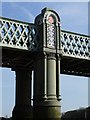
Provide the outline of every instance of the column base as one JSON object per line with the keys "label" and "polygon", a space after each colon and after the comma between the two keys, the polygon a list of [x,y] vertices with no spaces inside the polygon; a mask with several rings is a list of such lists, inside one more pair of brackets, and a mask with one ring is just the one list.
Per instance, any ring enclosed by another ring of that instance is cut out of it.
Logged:
{"label": "column base", "polygon": [[25,120],[33,120],[33,108],[29,106],[15,106],[12,113],[12,120],[17,120],[19,119],[22,120],[20,119]]}
{"label": "column base", "polygon": [[42,106],[38,106],[40,107],[35,107],[34,110],[34,120],[61,120],[61,118],[60,107],[56,107]]}
{"label": "column base", "polygon": [[34,106],[33,110],[34,112],[33,111],[33,116],[34,120],[61,120],[61,106],[57,103],[59,102],[53,101],[48,101],[44,102],[44,104],[40,106],[41,105]]}

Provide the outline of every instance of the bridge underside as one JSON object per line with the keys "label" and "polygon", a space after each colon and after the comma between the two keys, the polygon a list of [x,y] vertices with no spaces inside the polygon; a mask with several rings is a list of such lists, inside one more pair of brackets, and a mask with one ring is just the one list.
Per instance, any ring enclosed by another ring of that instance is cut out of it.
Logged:
{"label": "bridge underside", "polygon": [[77,59],[70,57],[63,57],[61,61],[61,73],[63,74],[74,75],[83,76],[90,77],[90,66],[89,68],[90,64],[90,61],[89,60],[79,59],[75,58]]}
{"label": "bridge underside", "polygon": [[17,49],[12,49],[14,48],[10,49],[6,48],[2,48],[2,59],[1,57],[2,61],[1,59],[2,63],[1,62],[0,66],[4,67],[13,68],[11,69],[16,68],[21,68],[19,67],[27,68],[28,66],[28,70],[31,66],[32,68],[32,61],[33,63],[32,57],[33,59],[33,54],[30,53],[30,52],[23,50],[18,50],[17,52]]}
{"label": "bridge underside", "polygon": [[[1,59],[2,63],[1,62],[0,66],[4,67],[13,68],[17,67],[20,68],[20,67],[23,68],[21,67],[29,68],[33,68],[32,64],[35,56],[35,54],[29,51],[23,50],[18,50],[17,52],[17,49],[8,49],[4,47],[3,49],[2,47],[2,55]],[[61,68],[61,74],[75,75],[82,76],[90,77],[90,62],[89,60],[79,59],[76,58],[76,59],[72,57],[68,57],[62,56],[60,70]]]}

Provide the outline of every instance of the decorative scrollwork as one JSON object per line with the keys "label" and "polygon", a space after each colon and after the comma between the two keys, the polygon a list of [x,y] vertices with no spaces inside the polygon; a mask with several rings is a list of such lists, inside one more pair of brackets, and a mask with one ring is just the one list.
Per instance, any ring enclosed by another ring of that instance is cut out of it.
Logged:
{"label": "decorative scrollwork", "polygon": [[48,24],[47,27],[47,45],[48,47],[52,47],[55,48],[55,36],[56,38],[55,33],[55,26],[52,24]]}

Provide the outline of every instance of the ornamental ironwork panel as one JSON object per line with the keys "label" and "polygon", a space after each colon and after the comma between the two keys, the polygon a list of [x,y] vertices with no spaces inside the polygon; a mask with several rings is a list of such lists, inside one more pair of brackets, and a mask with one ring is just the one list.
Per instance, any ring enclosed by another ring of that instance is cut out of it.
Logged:
{"label": "ornamental ironwork panel", "polygon": [[62,31],[61,34],[61,43],[62,55],[65,56],[73,57],[82,59],[86,59],[90,60],[90,36],[88,36],[80,34],[70,32],[64,31]]}
{"label": "ornamental ironwork panel", "polygon": [[38,48],[38,44],[36,39],[38,39],[37,29],[34,24],[32,24],[28,23],[15,20],[13,20],[5,18],[0,18],[0,46],[4,47],[8,47],[21,49],[28,50],[36,50]]}
{"label": "ornamental ironwork panel", "polygon": [[55,32],[55,28],[54,24],[47,24],[47,47],[55,48],[56,44],[55,46],[55,36],[56,38]]}

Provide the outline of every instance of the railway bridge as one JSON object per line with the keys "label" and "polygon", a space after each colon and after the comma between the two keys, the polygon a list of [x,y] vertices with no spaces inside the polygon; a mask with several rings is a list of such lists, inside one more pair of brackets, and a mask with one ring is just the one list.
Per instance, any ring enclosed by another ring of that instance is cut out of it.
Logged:
{"label": "railway bridge", "polygon": [[[53,10],[46,8],[44,8],[41,12],[35,19],[35,20],[34,24],[16,20],[0,17],[0,47],[2,54],[0,66],[5,67],[12,68],[13,72],[14,70],[16,74],[16,95],[15,106],[12,112],[12,116],[13,120],[20,119],[36,119],[34,120],[43,119],[47,120],[49,119],[53,120],[57,119],[60,120],[61,118],[61,107],[60,100],[61,102],[60,89],[60,74],[67,74],[72,75],[85,76],[90,77],[90,36],[77,33],[74,33],[70,31],[67,31],[61,30],[60,23],[61,23],[59,15]],[[34,78],[33,95],[34,93],[33,100],[33,108],[31,105],[31,89],[32,71],[34,71]]]}

